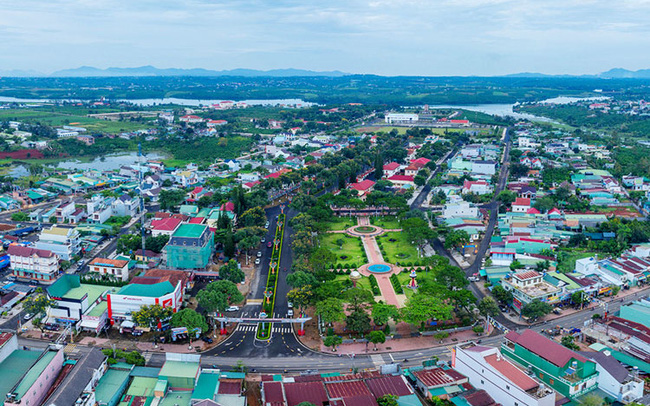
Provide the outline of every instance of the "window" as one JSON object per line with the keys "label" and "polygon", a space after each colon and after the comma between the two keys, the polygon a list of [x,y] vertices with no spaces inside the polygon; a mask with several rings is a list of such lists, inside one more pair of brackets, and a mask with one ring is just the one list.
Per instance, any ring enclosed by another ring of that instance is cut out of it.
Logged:
{"label": "window", "polygon": [[481,380],[481,384],[484,384],[484,380]]}
{"label": "window", "polygon": [[510,386],[508,385],[506,385],[506,389],[509,390],[510,390]]}
{"label": "window", "polygon": [[544,378],[544,374],[543,373],[539,373],[539,378],[542,379]]}
{"label": "window", "polygon": [[554,384],[554,379],[549,379],[549,384],[552,385]]}

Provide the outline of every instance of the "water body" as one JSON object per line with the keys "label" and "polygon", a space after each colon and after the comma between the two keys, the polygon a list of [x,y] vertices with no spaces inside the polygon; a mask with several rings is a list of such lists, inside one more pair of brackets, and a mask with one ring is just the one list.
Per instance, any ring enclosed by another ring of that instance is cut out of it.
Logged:
{"label": "water body", "polygon": [[30,175],[29,170],[23,165],[18,165],[14,167],[8,172],[8,175],[15,179],[28,176]]}
{"label": "water body", "polygon": [[[195,106],[216,104],[226,99],[203,100],[197,99],[165,98],[157,99],[119,99],[118,102],[126,102],[144,106],[151,106],[163,104],[172,104],[186,106]],[[242,102],[252,106],[277,106],[282,105],[308,107],[316,104],[299,99],[269,99],[267,100],[243,100]],[[77,99],[35,99],[8,97],[0,96],[0,103],[45,103],[68,102],[82,102],[89,100]]]}
{"label": "water body", "polygon": [[[138,155],[135,151],[131,153],[123,154],[110,154],[103,157],[98,157],[89,162],[82,162],[78,160],[71,160],[59,162],[55,167],[59,168],[77,170],[92,170],[107,171],[119,169],[122,166],[136,165],[139,161]],[[146,160],[154,159],[152,160],[164,159],[166,156],[156,153],[149,153],[143,158]]]}

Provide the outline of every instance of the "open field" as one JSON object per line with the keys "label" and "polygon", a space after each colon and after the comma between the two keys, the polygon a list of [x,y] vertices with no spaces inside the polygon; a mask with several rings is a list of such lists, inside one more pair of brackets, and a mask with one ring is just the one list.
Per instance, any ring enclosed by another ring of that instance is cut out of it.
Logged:
{"label": "open field", "polygon": [[146,122],[114,121],[101,120],[81,115],[31,109],[8,109],[4,110],[0,110],[0,121],[11,120],[34,123],[37,122],[53,126],[71,125],[84,127],[90,132],[102,132],[114,134],[148,128],[152,128],[154,124]]}
{"label": "open field", "polygon": [[380,216],[376,217],[371,217],[370,221],[372,225],[374,225],[386,229],[396,229],[400,228],[399,222],[395,216]]}
{"label": "open field", "polygon": [[[365,276],[361,276],[363,277],[357,281],[357,287],[359,287],[369,291],[372,291],[370,283],[369,278]],[[349,275],[337,275],[335,280],[343,282],[350,280],[350,279]]]}
{"label": "open field", "polygon": [[386,262],[394,264],[398,262],[405,263],[419,261],[417,250],[407,239],[406,234],[401,232],[389,232],[377,238],[377,240],[382,242],[382,245],[385,252],[384,259]]}
{"label": "open field", "polygon": [[341,264],[344,265],[350,265],[355,264],[357,267],[366,263],[365,253],[361,244],[360,238],[353,237],[343,234],[323,234],[320,239],[321,246],[330,250],[336,255],[336,261],[335,265]]}
{"label": "open field", "polygon": [[575,264],[576,260],[589,257],[596,255],[596,253],[592,252],[568,251],[562,251],[557,256],[562,259],[558,263],[557,268],[562,272],[572,272],[575,268]]}

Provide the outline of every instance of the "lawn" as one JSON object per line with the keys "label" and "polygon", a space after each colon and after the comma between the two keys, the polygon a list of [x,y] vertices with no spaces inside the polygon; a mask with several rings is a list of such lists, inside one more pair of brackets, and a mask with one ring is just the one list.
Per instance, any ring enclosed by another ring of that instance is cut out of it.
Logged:
{"label": "lawn", "polygon": [[[350,236],[343,234],[323,234],[320,240],[321,246],[330,250],[336,255],[336,261],[335,265],[341,264],[344,265],[349,265],[356,264],[357,267],[367,263],[364,250],[361,244],[360,238]],[[342,245],[338,244],[341,239]]]}
{"label": "lawn", "polygon": [[396,264],[397,262],[406,263],[419,261],[417,250],[415,246],[411,244],[411,242],[407,240],[405,233],[399,232],[389,232],[377,238],[381,241],[383,246],[383,250],[386,254],[384,256],[384,260],[389,263]]}
{"label": "lawn", "polygon": [[[361,276],[363,277],[357,281],[357,287],[365,289],[365,290],[372,291],[370,284],[369,278],[365,276]],[[339,281],[344,282],[350,279],[349,275],[337,275],[335,280]]]}
{"label": "lawn", "polygon": [[593,252],[567,251],[561,251],[558,255],[559,260],[557,267],[562,273],[571,272],[575,270],[575,264],[576,260],[589,257],[592,257],[597,254]]}
{"label": "lawn", "polygon": [[394,216],[379,216],[375,217],[371,217],[371,224],[385,229],[399,229],[400,225],[398,219]]}
{"label": "lawn", "polygon": [[357,224],[356,218],[352,217],[353,218],[347,217],[332,217],[330,221],[323,223],[327,226],[327,230],[331,231],[335,231],[344,230]]}
{"label": "lawn", "polygon": [[[414,292],[412,289],[406,287],[410,281],[410,272],[400,272],[398,275],[398,279],[403,287],[404,293],[409,299]],[[430,279],[432,279],[433,275],[431,271],[427,272],[418,272],[416,280],[417,280],[418,284],[422,284],[423,281]]]}

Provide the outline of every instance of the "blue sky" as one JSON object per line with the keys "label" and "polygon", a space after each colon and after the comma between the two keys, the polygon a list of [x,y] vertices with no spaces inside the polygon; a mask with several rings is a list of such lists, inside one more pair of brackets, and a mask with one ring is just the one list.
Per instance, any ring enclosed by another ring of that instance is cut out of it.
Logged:
{"label": "blue sky", "polygon": [[86,65],[104,68],[111,66],[126,67],[149,65],[160,67],[223,69],[246,68],[258,69],[295,68],[390,75],[494,75],[521,72],[540,72],[556,74],[598,73],[617,66],[635,70],[650,67],[650,0],[320,0],[45,0],[0,0],[0,71],[15,69],[47,72]]}

